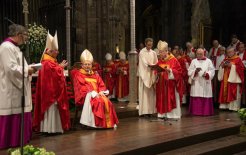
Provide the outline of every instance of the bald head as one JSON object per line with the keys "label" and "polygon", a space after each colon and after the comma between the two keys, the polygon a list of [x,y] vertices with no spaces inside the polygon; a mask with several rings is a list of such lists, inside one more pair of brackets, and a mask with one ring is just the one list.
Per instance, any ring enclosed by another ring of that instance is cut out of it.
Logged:
{"label": "bald head", "polygon": [[196,57],[199,58],[203,58],[204,56],[204,50],[202,48],[198,48],[196,52]]}
{"label": "bald head", "polygon": [[245,47],[244,43],[240,42],[239,46],[238,47],[238,51],[241,53],[245,51]]}
{"label": "bald head", "polygon": [[227,49],[226,53],[228,57],[230,57],[234,56],[236,52],[235,51],[233,47],[231,47]]}
{"label": "bald head", "polygon": [[219,45],[219,44],[218,40],[213,40],[213,47],[217,48]]}

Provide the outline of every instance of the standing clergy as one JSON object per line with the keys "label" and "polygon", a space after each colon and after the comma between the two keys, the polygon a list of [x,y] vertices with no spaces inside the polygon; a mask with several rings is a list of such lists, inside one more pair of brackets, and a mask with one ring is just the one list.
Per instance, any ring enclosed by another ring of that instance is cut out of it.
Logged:
{"label": "standing clergy", "polygon": [[[22,68],[22,58],[23,54],[20,50],[19,45],[23,44],[26,42],[28,34],[26,28],[20,25],[14,24],[9,26],[9,37],[1,44],[0,49],[0,111],[0,149],[11,147],[16,147],[20,145],[21,121],[22,101],[23,85],[22,81],[23,75]],[[24,120],[24,144],[30,141],[32,133],[32,116],[31,109],[32,111],[31,90],[31,74],[35,72],[35,69],[28,67],[26,60],[24,60],[24,91],[25,95]]]}
{"label": "standing clergy", "polygon": [[59,65],[56,58],[59,53],[58,50],[58,46],[57,33],[53,38],[48,32],[47,37],[45,50],[41,59],[42,67],[40,71],[39,71],[36,88],[36,101],[34,107],[34,117],[33,124],[34,130],[47,133],[62,133],[70,128],[70,122],[69,105],[67,97],[66,84],[66,80],[64,76],[64,68],[68,65],[67,61],[63,60]]}
{"label": "standing clergy", "polygon": [[242,42],[240,42],[238,46],[238,50],[237,53],[240,58],[242,61],[245,67],[246,67],[246,53],[245,44]]}
{"label": "standing clergy", "polygon": [[156,77],[153,70],[148,66],[157,64],[158,60],[157,57],[156,52],[151,49],[153,45],[153,39],[151,38],[146,38],[145,41],[145,45],[146,47],[141,50],[139,54],[139,63],[138,67],[139,81],[139,115],[153,114],[156,113],[156,95],[154,86],[155,84]]}
{"label": "standing clergy", "polygon": [[213,40],[213,46],[210,50],[208,56],[212,61],[215,67],[216,70],[217,69],[218,71],[218,68],[216,68],[217,65],[220,65],[218,61],[217,63],[218,59],[217,61],[218,58],[221,54],[220,49],[221,45],[219,44],[218,40]]}
{"label": "standing clergy", "polygon": [[164,41],[159,41],[157,47],[160,53],[160,58],[157,64],[160,68],[161,66],[162,70],[156,74],[158,74],[158,80],[156,86],[156,106],[158,114],[158,118],[170,118],[177,119],[181,118],[181,116],[180,97],[182,100],[182,84],[180,85],[182,78],[182,70],[180,65],[178,61],[172,54],[168,52],[168,44]]}
{"label": "standing clergy", "polygon": [[192,82],[191,81],[190,99],[189,112],[194,115],[199,115],[204,116],[213,115],[214,111],[213,104],[212,82],[210,81],[214,78],[215,70],[212,61],[204,56],[204,50],[200,48],[196,51],[197,58],[192,60],[191,64],[188,70],[188,75],[190,78]]}
{"label": "standing clergy", "polygon": [[186,54],[189,58],[186,59],[189,61],[189,64],[193,58],[194,59],[196,55],[195,56],[196,52],[195,48],[194,48],[192,43],[191,42],[187,42],[186,45]]}
{"label": "standing clergy", "polygon": [[116,74],[116,89],[115,94],[117,99],[118,97],[118,101],[127,101],[128,96],[129,92],[129,64],[127,60],[126,59],[126,55],[123,51],[119,53],[120,61],[121,62],[117,65]]}
{"label": "standing clergy", "polygon": [[234,34],[231,36],[231,44],[226,48],[230,49],[228,48],[234,48],[235,51],[238,51],[238,47],[240,43],[240,41],[237,36],[238,35]]}
{"label": "standing clergy", "polygon": [[109,94],[109,92],[106,88],[101,78],[97,73],[96,75],[92,69],[92,67],[93,57],[91,53],[91,52],[86,49],[82,53],[80,58],[82,63],[82,69],[78,70],[75,70],[77,69],[71,71],[71,75],[74,87],[75,98],[75,102],[79,105],[83,105],[83,108],[81,116],[80,123],[87,126],[97,128],[111,128],[115,127],[118,123],[118,119],[113,105],[110,100],[105,96]]}
{"label": "standing clergy", "polygon": [[114,95],[115,81],[116,67],[113,61],[112,60],[112,55],[109,53],[108,52],[105,56],[106,62],[106,64],[103,68],[103,77],[105,84],[106,87],[109,91],[109,98],[114,98]]}
{"label": "standing clergy", "polygon": [[94,61],[93,60],[92,68],[94,72],[94,73],[99,74],[100,77],[102,77],[102,71],[103,71],[100,64],[98,62]]}
{"label": "standing clergy", "polygon": [[180,65],[182,70],[182,75],[181,73],[182,78],[180,82],[177,84],[179,84],[179,88],[183,89],[182,90],[182,98],[180,98],[181,102],[181,103],[185,104],[186,102],[186,98],[189,93],[188,90],[188,71],[189,65],[181,50],[178,50],[174,49],[173,52],[172,52],[178,61]]}
{"label": "standing clergy", "polygon": [[236,53],[233,47],[230,47],[227,51],[227,56],[221,64],[218,74],[218,80],[221,81],[221,85],[220,89],[219,100],[220,105],[219,108],[222,109],[227,109],[231,110],[236,111],[240,109],[241,97],[243,89],[244,83],[244,66],[241,59],[240,58]]}

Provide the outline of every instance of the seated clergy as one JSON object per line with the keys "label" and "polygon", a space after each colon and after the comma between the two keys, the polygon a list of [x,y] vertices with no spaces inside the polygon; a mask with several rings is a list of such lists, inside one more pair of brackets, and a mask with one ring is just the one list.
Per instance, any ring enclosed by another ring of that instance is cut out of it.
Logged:
{"label": "seated clergy", "polygon": [[106,96],[109,92],[106,88],[100,76],[99,75],[94,73],[92,69],[93,56],[92,55],[89,50],[84,50],[81,55],[82,69],[78,70],[73,70],[71,71],[71,75],[74,87],[75,98],[75,102],[78,104],[83,105],[83,108],[81,116],[80,123],[84,125],[96,128],[111,128],[116,127],[116,124],[118,124],[118,119],[113,105],[110,101]]}
{"label": "seated clergy", "polygon": [[69,104],[67,96],[66,85],[66,81],[64,75],[64,68],[69,64],[64,60],[59,64],[56,59],[59,53],[58,49],[58,45],[57,34],[53,37],[48,33],[46,43],[46,47],[43,55],[41,59],[42,67],[38,75],[36,90],[36,101],[34,107],[34,112],[33,127],[35,131],[50,133],[62,133],[66,130],[69,130],[70,126],[70,121]]}

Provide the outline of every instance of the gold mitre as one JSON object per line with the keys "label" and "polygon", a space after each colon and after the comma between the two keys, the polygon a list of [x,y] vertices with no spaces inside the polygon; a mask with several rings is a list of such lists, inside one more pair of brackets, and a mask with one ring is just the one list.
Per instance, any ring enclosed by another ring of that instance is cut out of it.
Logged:
{"label": "gold mitre", "polygon": [[162,41],[160,40],[157,45],[157,48],[159,51],[168,50],[168,43],[164,41]]}
{"label": "gold mitre", "polygon": [[86,49],[81,53],[80,60],[83,64],[85,61],[90,61],[92,64],[93,60],[93,57],[90,51]]}

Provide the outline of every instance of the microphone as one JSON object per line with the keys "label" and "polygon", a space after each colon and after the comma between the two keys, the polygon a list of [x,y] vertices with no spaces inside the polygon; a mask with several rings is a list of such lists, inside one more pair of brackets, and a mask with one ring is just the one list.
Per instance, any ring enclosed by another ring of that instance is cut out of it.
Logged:
{"label": "microphone", "polygon": [[5,20],[11,23],[12,24],[16,24],[8,18],[6,17],[4,17],[4,21]]}

